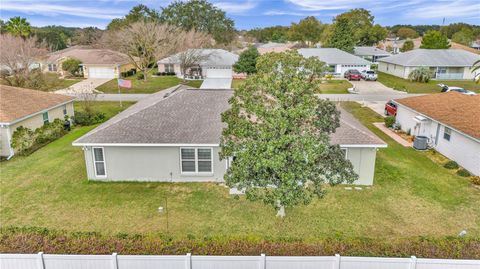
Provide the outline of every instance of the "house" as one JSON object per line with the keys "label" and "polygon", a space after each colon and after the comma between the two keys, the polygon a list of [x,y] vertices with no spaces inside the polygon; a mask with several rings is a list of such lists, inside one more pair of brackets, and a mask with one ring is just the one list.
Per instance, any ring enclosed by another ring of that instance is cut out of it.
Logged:
{"label": "house", "polygon": [[377,47],[384,50],[392,53],[393,54],[397,54],[402,52],[400,51],[403,46],[405,42],[405,41],[410,40],[413,42],[414,46],[413,48],[416,49],[420,48],[422,40],[422,36],[414,39],[400,39],[397,37],[393,37],[395,38],[386,38],[386,40],[382,41],[379,42]]}
{"label": "house", "polygon": [[476,50],[480,50],[480,40],[475,40],[474,42],[473,40],[470,46],[472,48]]}
{"label": "house", "polygon": [[321,61],[326,63],[331,69],[332,73],[343,75],[347,71],[351,69],[355,69],[359,71],[370,70],[371,63],[368,61],[359,57],[336,48],[303,48],[298,50],[299,53],[306,58],[311,57],[317,57]]}
{"label": "house", "polygon": [[417,68],[422,67],[428,67],[432,74],[433,79],[455,80],[470,79],[474,79],[475,75],[472,72],[472,67],[474,62],[480,59],[480,55],[462,50],[452,49],[417,49],[388,57],[379,59],[378,71],[390,74],[402,78],[407,79],[410,73]]}
{"label": "house", "polygon": [[66,72],[62,70],[62,63],[67,59],[77,59],[81,61],[82,73],[85,78],[118,78],[119,74],[131,71],[136,69],[130,58],[126,55],[122,53],[106,49],[95,49],[77,46],[74,46],[66,49],[50,53],[45,61],[42,65],[42,70],[45,72],[55,72],[63,75],[67,75]]}
{"label": "house", "polygon": [[56,119],[64,119],[65,115],[74,116],[73,97],[39,91],[8,86],[0,85],[0,152],[2,157],[10,157],[14,155],[14,151],[11,146],[11,139],[14,132],[18,127],[22,126],[34,130],[39,127]]}
{"label": "house", "polygon": [[443,93],[412,97],[393,100],[397,105],[396,123],[400,124],[402,130],[416,136],[425,136],[429,138],[431,146],[437,151],[450,159],[455,161],[474,175],[480,175],[480,95],[470,96],[456,92]]}
{"label": "house", "polygon": [[[228,100],[233,96],[233,90],[189,89],[184,86],[179,86],[169,94],[162,92],[155,93],[140,101],[80,138],[73,142],[73,146],[83,147],[88,179],[110,181],[154,181],[177,182],[222,182],[230,161],[219,159],[221,132],[226,126],[221,120],[221,113],[229,108]],[[346,157],[353,163],[355,170],[360,176],[356,184],[371,185],[373,181],[375,162],[377,148],[386,147],[386,144],[346,112],[342,112],[341,125],[331,137],[331,142],[340,145],[345,151]]]}
{"label": "house", "polygon": [[281,52],[285,52],[291,49],[295,46],[295,43],[285,43],[267,42],[269,43],[259,44],[256,46],[259,53],[260,54],[262,55],[267,53],[274,52],[280,53]]}
{"label": "house", "polygon": [[367,46],[359,46],[354,48],[354,55],[364,59],[372,63],[377,63],[377,60],[381,58],[387,57],[393,55],[388,52],[384,50],[375,47]]}
{"label": "house", "polygon": [[[238,59],[238,55],[222,49],[191,49],[190,51],[178,53],[172,56],[162,59],[157,62],[158,66],[158,72],[173,73],[180,78],[186,77],[202,79],[205,78],[232,78],[234,72],[233,71],[232,67]],[[197,54],[198,55],[203,55],[203,59],[194,67],[189,68],[184,74],[181,68],[181,62],[182,54],[185,55],[185,53]]]}

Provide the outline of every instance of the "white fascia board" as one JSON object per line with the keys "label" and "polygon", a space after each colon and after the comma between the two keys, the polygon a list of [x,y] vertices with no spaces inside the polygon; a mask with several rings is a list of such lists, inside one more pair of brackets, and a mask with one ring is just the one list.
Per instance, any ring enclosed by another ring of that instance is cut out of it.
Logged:
{"label": "white fascia board", "polygon": [[385,148],[389,145],[385,144],[340,144],[339,146],[343,148]]}
{"label": "white fascia board", "polygon": [[73,141],[72,146],[83,146],[90,147],[88,146],[97,147],[149,147],[217,147],[220,145],[218,144],[186,144],[164,143],[82,143],[74,142]]}

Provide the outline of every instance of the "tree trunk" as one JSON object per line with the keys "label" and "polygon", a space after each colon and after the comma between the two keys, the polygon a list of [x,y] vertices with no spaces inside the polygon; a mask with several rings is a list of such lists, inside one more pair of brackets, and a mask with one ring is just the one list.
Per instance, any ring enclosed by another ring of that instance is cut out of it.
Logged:
{"label": "tree trunk", "polygon": [[278,208],[277,212],[276,217],[284,218],[286,216],[284,204],[283,206],[279,200],[277,200],[277,208]]}
{"label": "tree trunk", "polygon": [[143,79],[145,83],[147,81],[148,69],[149,68],[144,68],[143,73],[144,71],[144,78]]}

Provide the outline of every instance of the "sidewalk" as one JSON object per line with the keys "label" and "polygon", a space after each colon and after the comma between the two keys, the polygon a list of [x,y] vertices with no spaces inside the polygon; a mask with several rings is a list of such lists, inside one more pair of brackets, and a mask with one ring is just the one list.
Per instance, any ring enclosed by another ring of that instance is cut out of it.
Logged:
{"label": "sidewalk", "polygon": [[412,147],[412,143],[407,141],[397,134],[388,128],[387,128],[383,122],[376,122],[378,123],[373,123],[373,125],[380,129],[380,130],[393,139],[400,144],[405,147]]}

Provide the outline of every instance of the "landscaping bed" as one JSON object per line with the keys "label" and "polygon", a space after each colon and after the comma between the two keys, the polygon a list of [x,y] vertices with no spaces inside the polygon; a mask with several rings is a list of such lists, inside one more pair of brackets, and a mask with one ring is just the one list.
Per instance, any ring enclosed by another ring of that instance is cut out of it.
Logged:
{"label": "landscaping bed", "polygon": [[454,80],[450,81],[440,80],[431,80],[427,83],[414,82],[391,75],[386,73],[378,72],[378,81],[388,87],[401,91],[405,91],[409,93],[437,93],[441,92],[440,87],[436,85],[442,83],[451,86],[461,87],[462,88],[479,93],[480,93],[480,84],[476,84],[473,80]]}

